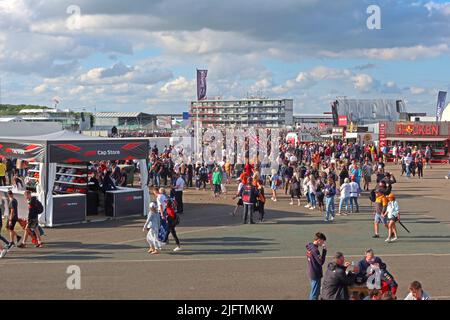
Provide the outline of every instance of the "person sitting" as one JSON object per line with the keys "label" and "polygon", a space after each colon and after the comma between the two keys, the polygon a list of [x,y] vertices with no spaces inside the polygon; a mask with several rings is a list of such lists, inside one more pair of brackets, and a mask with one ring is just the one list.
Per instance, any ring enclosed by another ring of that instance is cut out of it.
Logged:
{"label": "person sitting", "polygon": [[322,300],[349,300],[348,286],[353,285],[356,279],[356,275],[359,271],[357,265],[354,269],[355,274],[352,271],[346,272],[346,269],[350,266],[350,262],[345,262],[345,258],[342,252],[337,252],[334,257],[334,261],[328,264],[327,270],[325,274],[322,286]]}
{"label": "person sitting", "polygon": [[381,294],[379,290],[377,289],[373,289],[369,291],[369,295],[365,298],[362,300],[380,300],[381,298]]}
{"label": "person sitting", "polygon": [[382,258],[377,257],[374,255],[374,251],[372,249],[368,249],[365,253],[365,258],[359,261],[358,266],[359,271],[358,274],[358,283],[362,283],[366,281],[368,277],[367,273],[368,269],[371,265],[377,264],[381,265],[383,263],[381,259]]}
{"label": "person sitting", "polygon": [[410,284],[409,289],[409,293],[405,298],[404,300],[430,300],[431,298],[429,294],[422,289],[422,284],[418,281],[414,281]]}
{"label": "person sitting", "polygon": [[381,263],[379,266],[381,273],[381,292],[384,296],[386,293],[390,293],[393,299],[396,299],[396,294],[398,287],[398,285],[391,273],[387,272],[387,268],[385,263]]}

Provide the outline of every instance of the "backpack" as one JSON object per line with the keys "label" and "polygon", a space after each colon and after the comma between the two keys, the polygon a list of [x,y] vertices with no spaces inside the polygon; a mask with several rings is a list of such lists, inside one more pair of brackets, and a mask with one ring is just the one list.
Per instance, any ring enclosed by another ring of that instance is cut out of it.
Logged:
{"label": "backpack", "polygon": [[250,203],[251,197],[251,192],[252,188],[249,186],[245,186],[242,195],[242,201],[245,203]]}
{"label": "backpack", "polygon": [[36,209],[38,214],[42,214],[44,210],[42,203],[36,198],[35,199]]}
{"label": "backpack", "polygon": [[376,193],[374,188],[373,191],[372,189],[369,195],[369,198],[371,202],[375,202],[376,200]]}

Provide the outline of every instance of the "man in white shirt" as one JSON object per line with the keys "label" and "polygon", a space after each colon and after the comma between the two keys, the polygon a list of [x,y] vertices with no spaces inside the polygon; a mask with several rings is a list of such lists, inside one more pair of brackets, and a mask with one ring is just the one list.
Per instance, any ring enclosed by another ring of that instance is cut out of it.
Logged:
{"label": "man in white shirt", "polygon": [[[358,199],[360,191],[360,187],[359,186],[355,181],[355,177],[353,176],[350,183],[350,202],[351,210],[352,214],[354,212],[359,213],[359,208]],[[354,204],[356,207],[356,211],[354,211]]]}
{"label": "man in white shirt", "polygon": [[185,182],[183,178],[182,178],[180,174],[176,174],[177,177],[175,185],[175,198],[177,205],[177,213],[183,214],[183,191],[185,186]]}
{"label": "man in white shirt", "polygon": [[411,283],[409,288],[410,292],[409,293],[404,300],[431,300],[431,298],[429,294],[422,289],[422,286],[420,282],[416,281],[415,281]]}

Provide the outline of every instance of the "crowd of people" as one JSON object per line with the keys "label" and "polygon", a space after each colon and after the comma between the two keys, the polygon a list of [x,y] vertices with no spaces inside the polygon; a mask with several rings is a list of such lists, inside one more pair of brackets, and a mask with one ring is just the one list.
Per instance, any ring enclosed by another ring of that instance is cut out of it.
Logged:
{"label": "crowd of people", "polygon": [[[266,202],[270,200],[275,203],[287,199],[278,195],[285,193],[290,205],[300,207],[322,215],[325,222],[330,223],[340,216],[359,213],[361,208],[359,199],[364,192],[373,204],[374,230],[373,238],[380,238],[379,224],[385,226],[387,233],[386,243],[398,240],[396,224],[400,219],[400,206],[392,189],[397,181],[394,175],[386,170],[386,162],[390,156],[396,164],[402,167],[401,175],[423,177],[423,167],[431,167],[431,150],[428,146],[423,152],[412,146],[394,146],[390,149],[385,147],[378,150],[373,144],[364,145],[339,143],[327,143],[293,144],[281,142],[276,164],[267,169],[259,159],[251,159],[247,156],[244,165],[235,165],[228,159],[191,163],[177,161],[173,146],[166,146],[162,151],[153,146],[148,162],[149,184],[155,201],[150,203],[150,212],[143,227],[148,245],[148,254],[159,254],[169,244],[169,234],[173,237],[176,245],[173,251],[181,251],[181,242],[177,235],[176,228],[183,213],[183,191],[187,188],[210,190],[215,198],[227,195],[227,186],[236,180],[237,190],[231,194],[237,202],[231,215],[236,216],[242,207],[242,223],[253,224],[264,221]],[[363,298],[359,294],[349,292],[349,288],[364,284],[375,272],[380,278],[381,287],[372,287],[363,299],[378,300],[396,299],[397,283],[384,262],[370,250],[366,250],[366,256],[356,264],[347,262],[343,253],[337,252],[323,274],[322,268],[326,259],[326,236],[318,232],[313,242],[307,244],[308,274],[311,281],[310,299],[339,300],[358,300]],[[42,205],[28,190],[24,194],[29,204],[28,219],[24,227],[24,236],[19,236],[15,231],[15,226],[18,221],[17,204],[13,193],[9,192],[7,227],[10,239],[0,238],[1,258],[14,246],[25,247],[30,236],[37,247],[42,247],[43,230],[39,226],[37,218]],[[118,162],[94,162],[90,168],[90,188],[101,193],[127,184],[127,171],[119,168]],[[17,185],[26,174],[26,168],[17,169],[11,159],[0,162],[0,185]],[[415,281],[410,284],[407,300],[425,300],[430,298],[419,282]],[[125,164],[137,166],[133,161]],[[265,187],[271,190],[267,193],[266,197]]]}

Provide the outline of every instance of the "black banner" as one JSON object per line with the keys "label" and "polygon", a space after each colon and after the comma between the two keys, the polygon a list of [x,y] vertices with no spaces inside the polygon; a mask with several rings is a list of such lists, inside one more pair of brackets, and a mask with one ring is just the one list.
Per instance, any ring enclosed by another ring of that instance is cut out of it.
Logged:
{"label": "black banner", "polygon": [[39,144],[23,143],[11,143],[0,143],[0,157],[4,157],[12,159],[21,159],[34,162],[42,162],[44,158],[45,153],[45,149],[43,145]]}
{"label": "black banner", "polygon": [[121,141],[114,142],[107,141],[103,142],[87,142],[51,143],[49,147],[49,162],[58,163],[74,163],[91,161],[112,160],[123,160],[146,159],[148,156],[148,141],[125,142]]}

